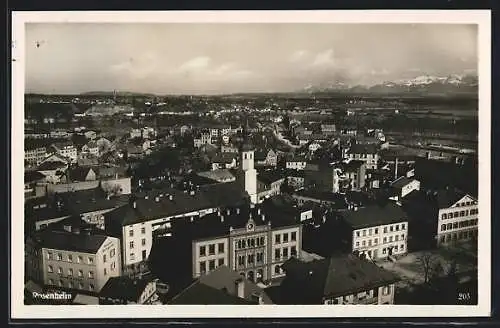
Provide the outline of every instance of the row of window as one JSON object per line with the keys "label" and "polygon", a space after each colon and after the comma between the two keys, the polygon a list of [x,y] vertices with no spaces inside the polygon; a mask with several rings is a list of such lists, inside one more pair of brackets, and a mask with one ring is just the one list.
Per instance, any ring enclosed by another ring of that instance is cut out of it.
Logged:
{"label": "row of window", "polygon": [[290,246],[292,247],[277,248],[275,249],[275,253],[274,255],[275,261],[285,260],[289,258],[290,257],[295,257],[297,254],[297,250],[296,246]]}
{"label": "row of window", "polygon": [[216,268],[216,264],[217,262],[217,267],[225,264],[225,259],[223,258],[219,258],[216,263],[216,260],[203,261],[199,262],[200,268],[200,272],[201,274],[205,274],[207,271],[207,261],[208,263],[208,271],[212,271]]}
{"label": "row of window", "polygon": [[[110,258],[112,258],[116,255],[116,251],[113,247],[113,249],[111,249],[109,254],[110,256]],[[106,263],[107,261],[107,255],[105,254],[103,254],[103,263]]]}
{"label": "row of window", "polygon": [[474,237],[477,237],[478,231],[476,230],[469,230],[467,231],[462,231],[453,233],[445,234],[440,236],[440,241],[441,243],[454,241],[470,239]]}
{"label": "row of window", "polygon": [[[216,253],[216,244],[209,244],[208,247],[208,255],[215,255]],[[199,249],[199,255],[202,256],[207,256],[207,246],[200,246]],[[217,246],[217,253],[220,254],[224,254],[224,243],[218,243]]]}
{"label": "row of window", "polygon": [[[369,236],[375,235],[379,233],[379,229],[377,228],[368,228],[370,229],[365,229],[356,231],[356,236],[359,237],[363,236],[364,237],[368,235]],[[402,223],[402,224],[391,225],[391,226],[383,228],[383,233],[393,232],[396,231],[405,230],[406,228],[406,224]]]}
{"label": "row of window", "polygon": [[264,263],[264,254],[263,252],[259,252],[255,254],[242,255],[238,255],[238,257],[237,261],[238,267],[247,266],[245,265],[252,266],[255,264],[260,264]]}
{"label": "row of window", "polygon": [[[135,230],[131,229],[129,231],[129,237],[133,237],[134,235],[134,231]],[[141,227],[141,233],[142,235],[146,234],[146,229],[145,227]]]}
{"label": "row of window", "polygon": [[[134,248],[134,241],[130,241],[129,244],[129,248],[132,249]],[[146,239],[144,238],[142,238],[141,243],[142,246],[145,246],[146,244]]]}
{"label": "row of window", "polygon": [[458,222],[450,223],[441,225],[441,231],[444,231],[456,229],[463,228],[471,226],[477,226],[478,222],[478,219],[472,219],[470,220],[466,220]]}
{"label": "row of window", "polygon": [[[391,249],[391,247],[387,248],[383,248],[382,253],[383,254],[385,255],[386,254],[390,251],[388,250]],[[405,248],[405,246],[406,245],[402,244],[400,245],[399,246],[399,252],[403,252]],[[392,251],[394,252],[398,252],[398,246],[393,246],[395,247],[392,247]]]}
{"label": "row of window", "polygon": [[[285,243],[289,242],[289,235],[290,237],[290,241],[296,241],[297,236],[296,232],[292,232],[289,234],[290,233],[276,234],[275,237],[275,244],[280,244],[281,242]],[[284,238],[281,238],[282,237]]]}
{"label": "row of window", "polygon": [[[147,255],[146,252],[147,254],[146,250],[142,250],[142,259],[143,261],[146,260]],[[130,253],[130,260],[133,261],[135,260],[135,253],[131,252],[133,253]]]}
{"label": "row of window", "polygon": [[478,214],[478,209],[469,209],[471,210],[466,210],[458,211],[447,213],[442,214],[441,218],[444,219],[450,219],[459,217],[463,217],[465,216]]}
{"label": "row of window", "polygon": [[[63,261],[63,254],[61,253],[57,253],[55,257],[54,256],[52,252],[47,252],[47,259],[49,260],[53,260],[55,259],[59,261]],[[84,261],[83,256],[77,256],[76,259],[76,263],[84,263]],[[73,255],[71,254],[67,254],[66,259],[67,262],[73,262]],[[94,258],[92,257],[87,257],[87,264],[93,264],[94,262]]]}
{"label": "row of window", "polygon": [[[60,279],[57,283],[58,286],[60,287],[64,287],[64,282],[61,280]],[[75,288],[75,285],[72,283],[74,282],[69,281],[67,287],[70,288]],[[84,286],[82,282],[78,283],[78,289],[83,290],[84,288]],[[89,284],[89,291],[94,291],[94,286],[93,284]],[[54,285],[54,283],[53,279],[49,279],[48,281],[48,285]]]}
{"label": "row of window", "polygon": [[[69,276],[73,276],[74,275],[74,271],[73,268],[69,268],[67,271],[67,275]],[[64,273],[64,271],[62,267],[58,267],[57,272],[59,275],[63,275]],[[53,273],[54,271],[54,269],[52,265],[48,265],[48,267],[47,269],[49,273]],[[89,271],[88,274],[88,278],[93,279],[94,277],[94,273],[93,271]],[[83,278],[84,274],[83,275],[83,270],[78,270],[78,276],[79,278]]]}
{"label": "row of window", "polygon": [[[374,238],[372,243],[372,239],[366,240],[364,240],[360,243],[358,240],[356,243],[356,247],[359,247],[361,243],[361,246],[364,247],[369,246],[367,247],[378,245],[378,238]],[[400,234],[402,235],[398,235],[386,237],[383,238],[383,243],[391,242],[395,241],[404,240],[405,238],[405,234]]]}
{"label": "row of window", "polygon": [[477,204],[478,203],[474,201],[465,201],[467,202],[462,202],[458,204],[457,203],[457,207],[461,207],[473,205]]}
{"label": "row of window", "polygon": [[260,247],[265,245],[265,238],[263,237],[258,237],[256,238],[240,239],[235,243],[235,247],[236,249],[240,249],[256,247]]}

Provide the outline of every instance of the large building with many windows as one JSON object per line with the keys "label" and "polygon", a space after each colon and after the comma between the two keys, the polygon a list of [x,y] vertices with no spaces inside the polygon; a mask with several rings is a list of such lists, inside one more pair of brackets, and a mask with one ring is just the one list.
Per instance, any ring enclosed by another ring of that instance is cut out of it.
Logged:
{"label": "large building with many windows", "polygon": [[343,219],[346,239],[351,248],[353,253],[357,253],[370,259],[375,259],[384,258],[393,255],[402,255],[407,253],[408,220],[406,214],[400,206],[392,202],[390,202],[385,205],[372,205],[349,211],[345,211],[341,215]]}
{"label": "large building with many windows", "polygon": [[441,191],[437,193],[438,211],[438,221],[437,240],[438,246],[443,246],[458,242],[476,239],[478,234],[478,201],[470,195],[452,190]]}
{"label": "large building with many windows", "polygon": [[104,235],[96,235],[79,229],[65,230],[58,230],[46,229],[36,233],[27,245],[26,252],[26,262],[32,271],[27,273],[29,277],[49,287],[56,287],[67,290],[75,290],[98,293],[105,284],[109,278],[120,276],[121,272],[120,240]]}
{"label": "large building with many windows", "polygon": [[307,304],[350,305],[371,305],[394,304],[395,283],[400,279],[392,273],[379,267],[375,263],[350,255],[338,255],[323,259],[306,262],[294,259],[288,261],[283,265],[286,275],[280,287],[280,304]]}
{"label": "large building with many windows", "polygon": [[192,190],[184,190],[166,189],[134,194],[129,203],[104,214],[105,228],[107,233],[120,239],[122,246],[122,254],[124,274],[132,276],[148,270],[147,263],[154,241],[159,238],[163,238],[171,236],[172,223],[177,220],[186,221],[197,221],[212,213],[216,212],[218,208],[231,204],[237,204],[248,196],[235,181],[202,186],[192,186]]}
{"label": "large building with many windows", "polygon": [[192,278],[196,278],[213,271],[220,266],[225,265],[253,282],[266,282],[284,276],[281,265],[290,258],[299,256],[302,243],[302,227],[298,216],[269,211],[265,211],[261,205],[247,205],[241,207],[227,208],[193,222],[185,221],[176,223],[172,230],[176,238],[190,239],[192,260],[191,265]]}

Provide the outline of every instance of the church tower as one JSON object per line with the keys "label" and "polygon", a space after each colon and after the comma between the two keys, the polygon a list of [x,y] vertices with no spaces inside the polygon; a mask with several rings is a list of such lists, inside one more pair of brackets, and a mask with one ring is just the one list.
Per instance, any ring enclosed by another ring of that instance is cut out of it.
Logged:
{"label": "church tower", "polygon": [[257,203],[257,172],[254,166],[254,154],[255,150],[249,139],[247,134],[245,130],[245,139],[241,148],[240,149],[240,159],[243,182],[245,191],[249,194],[251,202],[253,204]]}

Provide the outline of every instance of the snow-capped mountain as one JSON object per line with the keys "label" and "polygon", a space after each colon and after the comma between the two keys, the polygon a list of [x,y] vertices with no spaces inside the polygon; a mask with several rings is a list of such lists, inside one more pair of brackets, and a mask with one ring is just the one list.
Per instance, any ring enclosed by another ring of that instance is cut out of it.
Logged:
{"label": "snow-capped mountain", "polygon": [[477,93],[478,79],[476,75],[454,74],[446,76],[423,75],[408,79],[404,79],[395,81],[386,81],[382,83],[370,86],[359,85],[355,86],[350,86],[340,81],[337,81],[316,86],[309,84],[304,90],[308,92],[333,92],[337,91],[348,92],[363,92],[363,91],[375,93],[442,93],[446,94],[453,93]]}

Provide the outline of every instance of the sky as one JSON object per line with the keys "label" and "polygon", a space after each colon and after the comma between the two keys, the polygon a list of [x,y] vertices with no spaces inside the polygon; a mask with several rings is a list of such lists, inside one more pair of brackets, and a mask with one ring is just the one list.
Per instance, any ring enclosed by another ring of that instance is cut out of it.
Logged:
{"label": "sky", "polygon": [[371,85],[382,82],[410,78],[425,74],[434,75],[464,74],[477,71],[477,25],[427,24],[320,24],[305,23],[285,24],[278,23],[222,24],[169,23],[161,24],[131,23],[27,23],[26,28],[25,70],[26,92],[61,94],[75,94],[92,91],[127,91],[161,94],[216,94],[246,92],[283,92],[300,90],[309,85],[319,86],[336,80],[351,85]]}

